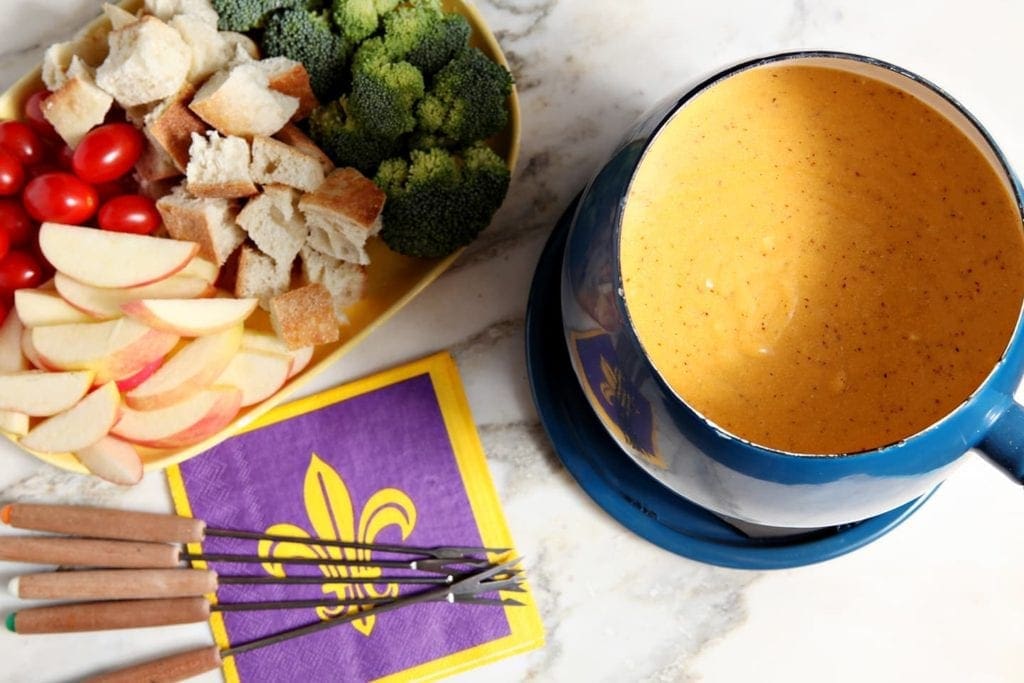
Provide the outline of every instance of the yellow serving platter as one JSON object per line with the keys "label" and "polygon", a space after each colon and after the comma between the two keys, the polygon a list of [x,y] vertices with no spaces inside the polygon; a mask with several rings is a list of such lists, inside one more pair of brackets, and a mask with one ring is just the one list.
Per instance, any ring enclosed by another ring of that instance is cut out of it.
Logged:
{"label": "yellow serving platter", "polygon": [[[461,251],[439,260],[412,259],[392,252],[375,237],[368,245],[371,262],[367,269],[368,280],[364,297],[346,311],[351,323],[341,328],[341,337],[338,342],[317,347],[307,368],[291,379],[275,394],[263,402],[243,409],[231,424],[219,433],[195,445],[177,450],[140,450],[146,471],[159,470],[184,461],[205,451],[247,425],[295,393],[310,380],[337,361],[438,277],[458,258]],[[474,6],[462,0],[444,0],[445,10],[458,12],[467,18],[473,30],[471,42],[490,57],[508,68],[508,63],[496,39]],[[19,80],[0,97],[0,120],[20,118],[24,102],[32,92],[42,87],[41,70],[37,68]],[[520,113],[517,95],[514,88],[509,100],[509,122],[505,130],[491,141],[492,148],[507,161],[510,170],[514,170],[518,155],[520,136]],[[28,450],[35,456],[53,465],[75,472],[88,472],[73,454],[47,454]],[[88,41],[105,41],[110,26],[107,18],[100,18],[84,28],[81,34]],[[246,322],[248,328],[270,330],[269,320],[261,310]],[[143,0],[125,0],[119,4],[130,11],[137,11]]]}

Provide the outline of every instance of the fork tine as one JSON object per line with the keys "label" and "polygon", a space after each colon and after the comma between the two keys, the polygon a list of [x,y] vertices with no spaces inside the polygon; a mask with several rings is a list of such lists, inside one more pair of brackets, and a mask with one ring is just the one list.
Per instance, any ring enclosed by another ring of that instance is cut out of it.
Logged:
{"label": "fork tine", "polygon": [[512,569],[524,559],[520,557],[501,564],[494,565],[489,568],[467,575],[457,580],[450,585],[450,592],[454,595],[474,595],[484,592],[499,590],[501,585],[515,585],[522,581],[522,577],[516,576],[496,581],[492,578]]}

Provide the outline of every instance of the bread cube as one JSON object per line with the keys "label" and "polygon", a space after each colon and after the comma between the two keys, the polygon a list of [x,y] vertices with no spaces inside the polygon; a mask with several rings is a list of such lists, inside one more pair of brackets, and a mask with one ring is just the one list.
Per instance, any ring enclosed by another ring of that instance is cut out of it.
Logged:
{"label": "bread cube", "polygon": [[186,167],[187,191],[195,197],[221,198],[234,198],[251,196],[258,192],[250,174],[250,165],[251,161],[249,144],[243,138],[231,136],[223,137],[212,131],[205,136],[192,132],[189,150],[189,159]]}
{"label": "bread cube", "polygon": [[244,63],[216,73],[200,88],[190,106],[199,117],[223,134],[249,138],[258,135],[273,135],[288,123],[299,107],[299,100],[271,89],[266,73],[253,63]]}
{"label": "bread cube", "polygon": [[282,184],[308,192],[313,192],[323,183],[325,176],[320,160],[296,148],[274,139],[264,136],[255,136],[252,143],[252,162],[250,168],[251,176],[255,182],[263,185]]}
{"label": "bread cube", "polygon": [[313,283],[271,298],[269,305],[272,326],[275,332],[288,348],[293,350],[308,346],[333,342],[339,339],[339,328],[332,309],[331,294],[322,284]]}
{"label": "bread cube", "polygon": [[181,88],[185,81],[191,65],[191,51],[177,31],[153,16],[144,16],[138,21],[111,32],[109,36],[109,54],[96,71],[96,84],[111,95],[123,108],[140,105],[170,97]]}
{"label": "bread cube", "polygon": [[171,193],[159,199],[156,204],[169,234],[176,239],[199,243],[199,256],[221,267],[232,253],[245,240],[245,234],[236,222],[237,211],[230,201],[220,198],[198,198],[192,197],[179,185]]}
{"label": "bread cube", "polygon": [[334,170],[314,192],[304,195],[298,204],[306,218],[310,229],[309,244],[318,251],[338,259],[364,265],[369,264],[369,258],[365,250],[365,244],[368,238],[376,234],[381,229],[381,215],[386,197],[385,193],[357,170],[350,168]]}

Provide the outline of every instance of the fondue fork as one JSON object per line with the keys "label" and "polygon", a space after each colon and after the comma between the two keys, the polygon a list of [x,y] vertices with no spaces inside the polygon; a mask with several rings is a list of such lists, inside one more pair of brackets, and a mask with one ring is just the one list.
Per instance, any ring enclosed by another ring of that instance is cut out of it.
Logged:
{"label": "fondue fork", "polygon": [[[418,593],[395,597],[341,599],[324,598],[226,603],[212,603],[202,596],[72,603],[28,608],[9,614],[6,622],[8,630],[21,634],[34,634],[113,630],[204,622],[217,612],[268,611],[323,607],[380,607],[426,595],[421,601],[443,601],[482,605],[521,606],[521,602],[512,598],[486,597],[482,594],[502,591],[523,592],[521,585],[525,577],[513,566],[522,560],[518,559],[461,576],[449,584]],[[474,586],[471,591],[463,586]]]}
{"label": "fondue fork", "polygon": [[110,672],[86,679],[86,683],[132,683],[143,680],[178,681],[220,668],[228,657],[270,646],[360,619],[424,602],[435,601],[457,602],[456,596],[477,596],[488,591],[487,581],[495,576],[512,569],[520,560],[514,560],[506,563],[477,571],[450,585],[401,597],[390,603],[333,618],[220,650],[217,646],[209,646],[180,653],[117,671]]}
{"label": "fondue fork", "polygon": [[[129,569],[61,571],[41,572],[14,577],[8,584],[8,591],[12,596],[24,599],[49,600],[129,600],[199,596],[217,593],[220,586],[233,585],[266,586],[308,585],[385,585],[389,584],[438,586],[450,584],[462,578],[466,574],[451,574],[444,576],[383,575],[371,577],[293,576],[220,576],[216,571],[208,569],[178,568],[174,569]],[[513,577],[521,572],[517,568],[493,578],[501,579]]]}
{"label": "fondue fork", "polygon": [[7,584],[10,595],[23,599],[66,600],[121,600],[166,598],[199,596],[216,593],[220,586],[231,585],[323,585],[330,584],[359,585],[381,585],[390,584],[440,586],[453,583],[461,575],[449,574],[445,576],[392,576],[358,577],[302,576],[220,576],[215,570],[205,569],[178,568],[174,569],[127,569],[42,572],[15,577]]}
{"label": "fondue fork", "polygon": [[339,558],[285,558],[225,553],[192,553],[179,549],[175,544],[62,537],[30,536],[0,536],[0,560],[78,567],[154,569],[173,569],[181,567],[180,563],[198,561],[255,564],[310,565],[324,567],[406,569],[447,575],[459,571],[459,568],[489,566],[489,560],[467,557],[443,559],[429,557],[400,560],[355,560]]}
{"label": "fondue fork", "polygon": [[88,538],[163,543],[199,543],[211,537],[233,538],[247,540],[261,540],[419,556],[443,560],[459,560],[468,565],[486,566],[489,562],[473,556],[489,553],[502,554],[509,552],[509,548],[451,545],[430,547],[390,543],[367,543],[343,540],[298,537],[241,530],[208,527],[204,521],[176,515],[117,510],[82,506],[11,503],[0,509],[0,521],[14,528],[63,534]]}

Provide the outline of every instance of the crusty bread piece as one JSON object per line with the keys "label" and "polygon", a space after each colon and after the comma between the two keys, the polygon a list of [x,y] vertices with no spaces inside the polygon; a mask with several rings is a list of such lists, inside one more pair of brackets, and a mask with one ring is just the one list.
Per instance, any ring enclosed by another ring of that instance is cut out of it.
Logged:
{"label": "crusty bread piece", "polygon": [[42,68],[42,80],[47,89],[53,92],[59,89],[67,80],[67,71],[74,56],[74,45],[71,41],[52,44],[48,47],[44,54]]}
{"label": "crusty bread piece", "polygon": [[230,255],[245,240],[245,234],[236,223],[237,211],[233,204],[226,199],[190,197],[183,187],[177,186],[172,192],[157,201],[157,208],[170,235],[176,239],[197,242],[200,247],[198,256],[222,266]]}
{"label": "crusty bread piece", "polygon": [[366,240],[381,229],[381,214],[386,197],[385,193],[357,170],[350,168],[334,170],[314,192],[304,195],[298,205],[305,216],[310,229],[309,244],[317,250],[334,258],[364,265],[370,262],[365,250]]}
{"label": "crusty bread piece", "polygon": [[302,215],[297,208],[298,192],[284,185],[269,185],[264,189],[264,193],[250,200],[238,215],[237,222],[246,232],[259,249],[279,263],[290,265],[306,241],[308,230]]}
{"label": "crusty bread piece", "polygon": [[216,28],[218,21],[218,15],[208,0],[145,0],[144,7],[145,13],[153,15],[166,22],[179,15],[193,16],[200,19],[209,26]]}
{"label": "crusty bread piece", "polygon": [[160,103],[156,102],[124,108],[125,120],[138,128],[142,128],[145,124],[145,119],[156,107]]}
{"label": "crusty bread piece", "polygon": [[249,167],[251,160],[249,144],[243,138],[231,136],[223,137],[211,130],[205,137],[196,133],[192,133],[186,172],[188,192],[196,197],[227,198],[247,197],[256,194],[258,191],[251,178]]}
{"label": "crusty bread piece", "polygon": [[366,280],[366,268],[362,266],[334,259],[307,246],[300,251],[300,258],[302,265],[302,274],[304,282],[319,283],[325,286],[331,294],[334,313],[339,323],[345,324],[349,322],[345,309],[355,303],[363,296]]}
{"label": "crusty bread piece", "polygon": [[108,3],[104,3],[102,7],[104,14],[110,22],[113,30],[122,28],[137,21],[138,17],[119,6]]}
{"label": "crusty bread piece", "polygon": [[44,54],[42,69],[42,80],[47,89],[52,92],[58,90],[72,75],[67,74],[77,58],[85,66],[95,67],[105,59],[107,52],[107,37],[109,30],[90,31],[82,33],[73,40],[54,44],[48,47]]}
{"label": "crusty bread piece", "polygon": [[199,117],[224,134],[249,138],[255,135],[272,135],[278,131],[288,122],[299,106],[298,99],[270,89],[267,75],[257,66],[247,62],[216,73],[199,89],[190,106]]}
{"label": "crusty bread piece", "polygon": [[323,169],[325,174],[328,174],[336,168],[330,157],[319,148],[314,141],[310,138],[299,128],[293,124],[288,124],[275,134],[274,138],[283,142],[316,159]]}
{"label": "crusty bread piece", "polygon": [[191,51],[192,61],[187,77],[189,82],[198,85],[214,73],[225,67],[235,55],[234,45],[227,42],[217,30],[215,25],[211,26],[201,17],[189,14],[179,14],[169,20],[168,24],[177,30]]}
{"label": "crusty bread piece", "polygon": [[275,57],[261,60],[255,64],[267,75],[270,88],[274,90],[293,97],[299,100],[299,105],[291,120],[296,121],[304,119],[320,104],[312,90],[308,72],[302,63],[284,57]]}
{"label": "crusty bread piece", "polygon": [[135,167],[137,173],[144,181],[151,182],[179,178],[182,174],[174,161],[161,145],[146,137],[142,153]]}
{"label": "crusty bread piece", "polygon": [[278,140],[264,136],[254,136],[252,144],[252,161],[250,171],[254,181],[262,185],[275,184],[284,184],[308,192],[314,191],[324,181],[325,175],[319,160],[301,151]]}
{"label": "crusty bread piece", "polygon": [[109,54],[96,71],[96,84],[114,97],[121,106],[126,107],[144,104],[169,97],[179,90],[185,81],[191,64],[191,51],[178,32],[154,16],[144,16],[138,21],[118,30],[111,31],[109,38]]}
{"label": "crusty bread piece", "polygon": [[88,67],[76,56],[67,72],[70,77],[54,92],[42,102],[41,107],[43,115],[69,147],[75,148],[88,131],[103,122],[113,102],[113,98],[95,85]]}
{"label": "crusty bread piece", "polygon": [[189,152],[192,142],[192,134],[204,134],[208,128],[187,106],[195,91],[191,84],[187,83],[177,93],[158,105],[145,116],[143,121],[144,131],[148,138],[166,152],[180,172],[184,172],[189,161]]}
{"label": "crusty bread piece", "polygon": [[290,349],[333,342],[339,339],[339,330],[337,321],[332,311],[331,295],[323,285],[315,283],[301,287],[271,298],[269,305],[272,326],[275,332]]}
{"label": "crusty bread piece", "polygon": [[232,67],[238,64],[246,63],[254,61],[260,58],[259,48],[255,42],[247,36],[241,33],[226,31],[220,31],[221,38],[228,44],[232,55],[227,67]]}
{"label": "crusty bread piece", "polygon": [[241,298],[258,298],[261,309],[268,310],[270,299],[288,291],[291,283],[291,262],[283,263],[276,262],[273,258],[244,244],[240,251],[234,289],[235,296]]}

